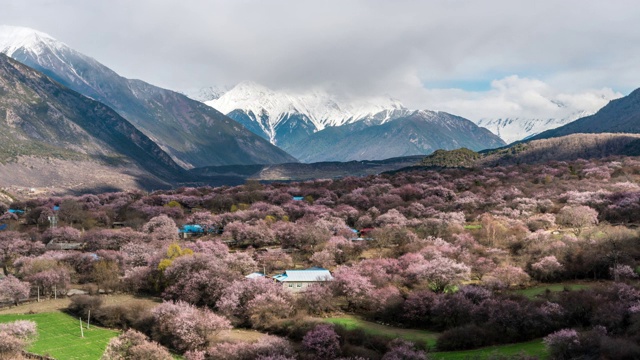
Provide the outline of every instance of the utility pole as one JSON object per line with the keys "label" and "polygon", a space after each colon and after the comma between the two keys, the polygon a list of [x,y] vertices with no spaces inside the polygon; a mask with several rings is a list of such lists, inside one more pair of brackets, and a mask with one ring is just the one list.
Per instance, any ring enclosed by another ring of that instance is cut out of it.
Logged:
{"label": "utility pole", "polygon": [[88,312],[87,327],[87,329],[90,329],[90,309]]}
{"label": "utility pole", "polygon": [[82,324],[81,318],[79,318],[80,326],[81,333],[81,337],[84,338],[84,336]]}

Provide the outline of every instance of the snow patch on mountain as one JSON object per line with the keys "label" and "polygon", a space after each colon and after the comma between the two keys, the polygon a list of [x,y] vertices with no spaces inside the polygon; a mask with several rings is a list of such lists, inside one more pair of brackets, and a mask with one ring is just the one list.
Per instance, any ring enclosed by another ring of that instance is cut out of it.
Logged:
{"label": "snow patch on mountain", "polygon": [[210,86],[204,88],[194,89],[190,89],[181,91],[179,92],[190,98],[197,101],[204,102],[220,99],[219,98],[232,88],[229,86]]}
{"label": "snow patch on mountain", "polygon": [[494,119],[486,118],[475,121],[478,126],[486,128],[504,140],[508,144],[534,136],[544,131],[560,127],[580,118],[591,115],[596,112],[590,111],[577,111],[566,117],[558,118],[522,118],[518,117],[508,118],[500,118]]}
{"label": "snow patch on mountain", "polygon": [[0,25],[0,51],[11,57],[16,51],[21,50],[31,51],[35,54],[41,54],[48,48],[52,50],[59,50],[67,47],[65,44],[55,39],[49,35],[29,28],[4,25]]}

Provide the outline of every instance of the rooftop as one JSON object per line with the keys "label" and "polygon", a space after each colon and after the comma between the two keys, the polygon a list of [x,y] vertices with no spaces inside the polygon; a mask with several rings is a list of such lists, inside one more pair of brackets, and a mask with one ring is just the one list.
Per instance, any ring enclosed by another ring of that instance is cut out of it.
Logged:
{"label": "rooftop", "polygon": [[321,281],[325,281],[334,280],[331,274],[328,270],[319,268],[311,268],[313,269],[299,270],[286,270],[285,273],[274,276],[273,278],[281,282],[304,282]]}

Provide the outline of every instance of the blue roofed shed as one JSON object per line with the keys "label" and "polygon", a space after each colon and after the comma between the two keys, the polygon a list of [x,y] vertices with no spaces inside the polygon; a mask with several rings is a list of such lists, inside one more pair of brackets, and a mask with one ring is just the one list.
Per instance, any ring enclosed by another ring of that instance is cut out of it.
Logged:
{"label": "blue roofed shed", "polygon": [[182,226],[179,231],[181,233],[204,233],[204,229],[201,225],[193,224],[188,224]]}

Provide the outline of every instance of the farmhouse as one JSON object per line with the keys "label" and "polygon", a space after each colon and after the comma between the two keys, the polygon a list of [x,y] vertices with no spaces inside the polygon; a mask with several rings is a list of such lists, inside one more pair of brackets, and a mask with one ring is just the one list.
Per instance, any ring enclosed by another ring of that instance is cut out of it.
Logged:
{"label": "farmhouse", "polygon": [[318,267],[311,267],[313,268],[302,270],[287,270],[282,274],[272,276],[277,282],[282,283],[283,287],[291,291],[297,292],[303,290],[312,285],[327,281],[333,280],[331,273],[326,269]]}

